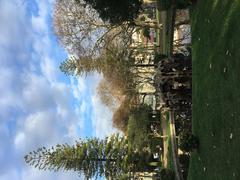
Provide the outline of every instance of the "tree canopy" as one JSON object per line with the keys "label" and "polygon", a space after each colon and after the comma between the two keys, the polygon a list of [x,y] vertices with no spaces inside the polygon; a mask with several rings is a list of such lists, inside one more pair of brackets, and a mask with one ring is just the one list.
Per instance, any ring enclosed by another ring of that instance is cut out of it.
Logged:
{"label": "tree canopy", "polygon": [[134,19],[136,19],[141,10],[142,2],[141,0],[120,0],[122,1],[116,0],[85,0],[85,2],[91,5],[91,7],[95,9],[98,13],[100,17],[103,21],[108,22],[112,24],[121,24],[125,22],[133,23],[134,21]]}
{"label": "tree canopy", "polygon": [[61,71],[68,75],[83,75],[83,74],[87,75],[96,72],[101,73],[106,81],[109,83],[113,91],[117,92],[121,91],[123,95],[124,94],[128,93],[135,90],[134,77],[137,74],[132,71],[134,62],[132,58],[129,55],[127,50],[121,47],[112,44],[109,50],[107,47],[98,57],[85,56],[77,57],[72,57],[67,59],[61,63],[60,67]]}
{"label": "tree canopy", "polygon": [[125,97],[123,101],[122,100],[118,108],[114,111],[112,119],[113,123],[113,126],[118,129],[125,133],[127,132],[127,130],[128,120],[131,108],[131,102],[129,98],[127,97]]}
{"label": "tree canopy", "polygon": [[97,56],[102,49],[108,46],[109,42],[115,41],[117,43],[128,44],[131,40],[132,31],[134,31],[134,29],[126,24],[114,25],[104,21],[99,17],[99,13],[93,8],[86,1],[82,0],[56,0],[54,8],[54,16],[53,20],[54,22],[54,29],[57,36],[60,41],[65,48],[72,54],[79,56],[86,56],[90,55]]}
{"label": "tree canopy", "polygon": [[148,164],[146,157],[147,152],[143,152],[146,154],[142,155],[137,151],[129,148],[128,145],[127,139],[118,135],[112,135],[111,137],[103,139],[94,138],[82,140],[77,141],[75,145],[71,146],[67,144],[60,144],[54,147],[48,149],[44,147],[32,152],[25,156],[26,163],[42,170],[52,170],[56,171],[61,170],[72,170],[84,175],[86,179],[102,176],[115,179],[123,174],[127,174],[134,171],[141,172],[145,170]]}
{"label": "tree canopy", "polygon": [[128,123],[127,132],[129,143],[133,148],[140,149],[144,147],[147,147],[149,143],[148,131],[150,122],[149,111],[150,113],[151,108],[150,106],[143,104],[133,109],[132,109],[132,110],[129,116]]}
{"label": "tree canopy", "polygon": [[114,87],[110,82],[103,78],[99,83],[97,89],[97,93],[99,96],[103,104],[104,104],[112,110],[116,110],[119,105],[124,98],[123,92],[120,90]]}

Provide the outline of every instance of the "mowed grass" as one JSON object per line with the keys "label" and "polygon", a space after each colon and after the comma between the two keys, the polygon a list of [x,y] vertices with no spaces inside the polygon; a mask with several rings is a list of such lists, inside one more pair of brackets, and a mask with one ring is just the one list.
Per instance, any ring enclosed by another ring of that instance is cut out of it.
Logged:
{"label": "mowed grass", "polygon": [[199,0],[192,12],[192,29],[193,51],[193,131],[200,139],[200,149],[192,155],[189,173],[188,180],[240,180],[240,0]]}

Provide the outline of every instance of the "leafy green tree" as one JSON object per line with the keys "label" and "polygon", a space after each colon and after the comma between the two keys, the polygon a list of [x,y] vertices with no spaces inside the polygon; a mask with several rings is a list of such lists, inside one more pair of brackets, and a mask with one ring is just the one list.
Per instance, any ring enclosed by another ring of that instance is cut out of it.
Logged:
{"label": "leafy green tree", "polygon": [[102,140],[95,138],[77,141],[75,145],[71,146],[67,144],[58,145],[49,149],[47,149],[44,147],[32,152],[25,156],[26,163],[42,170],[52,170],[56,171],[61,170],[72,170],[84,175],[87,180],[94,177],[104,176],[107,178],[114,178],[119,176],[122,174],[127,174],[135,170],[140,171],[144,171],[146,161],[140,153],[129,148],[127,141],[124,137],[120,137],[119,135],[114,135],[109,138],[106,138]]}
{"label": "leafy green tree", "polygon": [[[153,28],[157,29],[161,28],[161,25],[158,25],[156,22],[149,19],[145,22],[146,18],[144,14],[142,14],[143,10],[143,0],[120,0],[122,1],[114,0],[82,0],[87,4],[99,14],[100,19],[104,22],[113,26],[123,27],[127,27],[129,31],[131,26],[131,28],[141,27],[139,28]],[[77,0],[80,5],[82,1],[78,0]]]}
{"label": "leafy green tree", "polygon": [[136,19],[141,10],[142,2],[141,0],[120,0],[122,1],[116,0],[85,0],[86,3],[90,4],[92,8],[93,8],[98,12],[101,19],[106,22],[110,22],[112,24],[121,24],[125,22],[128,22],[133,23],[134,21],[134,19]]}
{"label": "leafy green tree", "polygon": [[179,134],[179,147],[182,151],[187,152],[191,152],[195,150],[199,147],[199,138],[192,134],[192,133],[185,131],[184,131]]}
{"label": "leafy green tree", "polygon": [[132,147],[137,149],[141,149],[144,147],[148,147],[149,143],[148,132],[150,119],[149,118],[149,113],[151,109],[152,108],[147,105],[142,104],[142,105],[139,106],[134,108],[131,112],[129,116],[128,123],[127,132],[129,143]]}
{"label": "leafy green tree", "polygon": [[[149,152],[153,153],[155,152],[159,153],[159,149],[158,147],[162,146],[162,140],[163,136],[162,136],[157,132],[154,133],[151,129],[151,125],[155,123],[155,128],[160,119],[157,119],[157,121],[152,118],[152,108],[146,104],[142,104],[135,107],[130,110],[129,115],[127,129],[127,133],[129,144],[132,148],[140,150],[145,149]],[[155,162],[159,165],[159,159],[153,159],[153,157],[148,157],[150,162]]]}
{"label": "leafy green tree", "polygon": [[179,9],[185,9],[189,7],[191,5],[197,2],[195,1],[197,0],[175,0],[177,1],[169,0],[161,0],[157,1],[157,2],[159,6],[160,10],[167,10],[173,5],[175,5],[172,3],[175,3],[176,8]]}
{"label": "leafy green tree", "polygon": [[161,170],[159,175],[161,180],[174,180],[175,179],[175,175],[173,170],[164,168],[162,169]]}

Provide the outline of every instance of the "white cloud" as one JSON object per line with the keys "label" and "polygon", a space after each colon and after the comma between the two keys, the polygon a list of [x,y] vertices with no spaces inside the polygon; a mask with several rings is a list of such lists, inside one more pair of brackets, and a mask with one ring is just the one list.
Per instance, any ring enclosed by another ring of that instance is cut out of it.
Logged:
{"label": "white cloud", "polygon": [[47,79],[51,82],[53,82],[57,80],[57,71],[56,67],[58,67],[58,66],[55,62],[54,64],[54,60],[48,57],[45,57],[42,62],[41,64],[41,68],[43,73]]}
{"label": "white cloud", "polygon": [[[12,70],[0,67],[0,81],[2,85],[0,85],[0,90],[1,94],[0,95],[1,99],[0,104],[0,109],[4,108],[5,107],[13,107],[20,104],[19,100],[17,98],[17,91],[13,89],[14,83],[14,81],[17,79],[13,76],[16,75],[10,71]],[[10,90],[11,89],[14,91],[7,91],[6,89]],[[14,102],[13,104],[11,103]]]}
{"label": "white cloud", "polygon": [[25,133],[21,132],[17,133],[17,135],[15,137],[14,144],[16,148],[17,146],[18,150],[19,148],[22,149],[24,144],[26,143],[23,143],[27,140],[26,139]]}
{"label": "white cloud", "polygon": [[112,113],[109,109],[109,108],[103,105],[100,99],[97,94],[95,94],[92,96],[93,110],[92,121],[94,128],[96,137],[101,137],[101,138],[117,132],[117,130],[113,128],[112,123]]}
{"label": "white cloud", "polygon": [[46,24],[46,20],[49,15],[49,11],[51,10],[49,5],[52,3],[48,1],[37,1],[38,9],[38,11],[37,16],[32,16],[31,21],[33,29],[34,30],[38,33],[42,34],[47,33],[49,28],[48,27],[47,22]]}
{"label": "white cloud", "polygon": [[36,169],[30,168],[26,168],[21,174],[22,180],[54,180],[52,179],[59,180],[72,180],[81,179],[83,178],[79,178],[78,174],[71,172],[49,172],[39,171]]}
{"label": "white cloud", "polygon": [[[0,5],[1,9],[0,14],[1,33],[0,40],[0,46],[10,47],[11,46],[17,47],[23,45],[21,41],[19,41],[24,34],[28,30],[20,28],[22,27],[20,26],[25,25],[25,21],[24,18],[25,12],[24,5],[20,2],[22,1],[0,1]],[[21,35],[21,36],[18,35],[22,34]]]}
{"label": "white cloud", "polygon": [[[25,153],[29,151],[37,148],[40,146],[44,146],[48,147],[57,143],[66,142],[71,142],[73,137],[69,137],[70,132],[68,132],[68,122],[60,119],[59,118],[54,112],[50,111],[42,111],[44,112],[39,112],[31,114],[27,117],[25,121],[21,121],[21,124],[18,125],[18,128],[16,136],[14,141],[15,143],[15,147],[16,151],[20,154],[25,155],[22,153]],[[71,121],[70,123],[69,121],[70,126],[72,125]],[[75,136],[76,138],[76,133]]]}
{"label": "white cloud", "polygon": [[27,167],[23,160],[24,154],[40,146],[46,145],[47,146],[65,142],[73,142],[79,135],[78,130],[83,128],[79,113],[75,107],[71,106],[71,102],[76,101],[71,91],[71,86],[61,81],[60,74],[58,71],[57,60],[50,54],[55,50],[49,36],[49,28],[47,23],[47,19],[49,15],[50,4],[46,1],[37,1],[38,8],[38,12],[31,16],[27,9],[28,2],[15,0],[11,1],[0,1],[0,51],[1,55],[0,60],[0,93],[0,164],[3,165],[0,169],[0,180],[23,180],[52,179],[62,180],[63,179],[77,179],[70,174],[59,173],[59,174],[41,172]]}
{"label": "white cloud", "polygon": [[[0,164],[5,164],[6,166],[5,159],[6,154],[8,151],[9,142],[6,141],[10,138],[8,137],[10,137],[9,132],[7,125],[2,123],[1,121],[0,123],[0,148],[1,146],[0,151]],[[0,168],[0,175],[1,173],[1,172],[5,170],[5,168]]]}
{"label": "white cloud", "polygon": [[117,131],[112,125],[112,112],[103,104],[98,96],[96,88],[102,77],[101,75],[97,74],[93,74],[92,76],[84,77],[78,77],[77,80],[73,78],[71,80],[71,87],[73,90],[74,96],[81,102],[79,110],[80,114],[84,114],[89,111],[87,110],[91,107],[91,113],[90,118],[93,128],[93,130],[92,135],[98,137],[102,138],[109,135],[113,133],[116,133]]}
{"label": "white cloud", "polygon": [[45,77],[39,75],[31,74],[26,74],[25,76],[24,83],[24,87],[22,92],[24,101],[24,110],[31,111],[36,111],[47,110],[55,106],[55,102],[52,96],[53,94],[51,87],[51,84],[48,83]]}
{"label": "white cloud", "polygon": [[82,77],[78,77],[77,79],[72,77],[70,80],[71,80],[71,87],[73,90],[74,97],[80,100],[81,100],[81,96],[86,92],[86,78]]}
{"label": "white cloud", "polygon": [[0,174],[0,179],[3,180],[14,180],[19,179],[19,175],[17,171],[18,170],[13,169],[9,169],[8,172]]}
{"label": "white cloud", "polygon": [[58,68],[59,59],[52,55],[52,52],[56,51],[50,35],[49,19],[52,0],[44,1],[36,1],[38,12],[30,14],[28,4],[34,1],[25,1],[13,0],[11,1],[0,1],[0,61],[0,100],[0,164],[5,164],[0,169],[0,180],[36,180],[40,179],[51,180],[53,179],[60,180],[68,179],[69,180],[77,179],[77,175],[69,173],[59,173],[43,172],[27,167],[23,161],[23,157],[27,152],[31,151],[40,146],[50,146],[59,143],[68,142],[72,142],[80,136],[84,127],[83,117],[89,116],[88,120],[92,120],[95,136],[102,137],[113,132],[111,124],[111,113],[106,107],[102,105],[96,94],[96,87],[101,76],[95,75],[86,78],[80,76],[77,80],[71,79],[70,84],[63,81]]}
{"label": "white cloud", "polygon": [[40,16],[35,17],[37,16],[33,16],[31,20],[32,22],[33,27],[36,32],[46,32],[47,30],[47,28],[44,17],[43,18]]}

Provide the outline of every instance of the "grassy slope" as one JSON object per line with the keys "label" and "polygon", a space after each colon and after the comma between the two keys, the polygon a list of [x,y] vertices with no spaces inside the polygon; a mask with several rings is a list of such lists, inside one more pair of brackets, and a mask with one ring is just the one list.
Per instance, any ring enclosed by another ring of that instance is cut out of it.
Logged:
{"label": "grassy slope", "polygon": [[[240,180],[240,0],[199,0],[193,12],[192,22],[193,38],[193,130],[200,138],[201,145],[199,151],[194,153],[192,158],[189,176],[189,180]],[[233,135],[231,140],[230,138],[231,132]]]}

